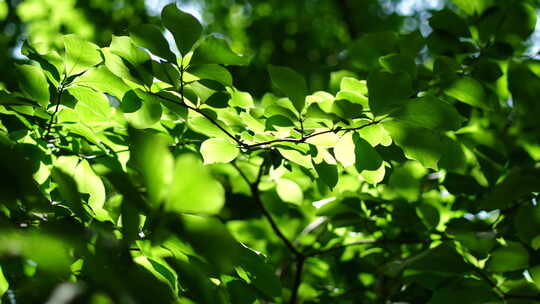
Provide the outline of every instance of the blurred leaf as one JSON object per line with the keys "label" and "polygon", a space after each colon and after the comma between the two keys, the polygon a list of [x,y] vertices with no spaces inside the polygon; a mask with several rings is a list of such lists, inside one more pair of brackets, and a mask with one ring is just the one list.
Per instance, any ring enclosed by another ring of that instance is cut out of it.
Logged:
{"label": "blurred leaf", "polygon": [[499,248],[493,251],[490,255],[490,257],[485,266],[487,270],[495,272],[503,272],[520,270],[526,268],[529,264],[529,254],[525,247],[518,243],[511,242],[504,246]]}
{"label": "blurred leaf", "polygon": [[168,141],[163,135],[146,133],[135,129],[130,129],[130,137],[132,140],[132,146],[130,147],[132,160],[142,173],[143,181],[147,188],[148,196],[155,208],[164,200],[169,190],[169,186],[172,182],[173,174],[174,159],[168,149]]}
{"label": "blurred leaf", "polygon": [[454,130],[459,128],[465,119],[461,116],[453,106],[431,95],[427,95],[420,98],[414,99],[404,104],[404,106],[391,115],[396,118],[428,129],[449,130]]}
{"label": "blurred leaf", "polygon": [[412,95],[412,85],[410,76],[406,73],[401,72],[395,74],[382,71],[375,71],[370,73],[367,82],[369,94],[369,103],[371,111],[378,116],[389,113],[394,109],[404,104],[407,99]]}
{"label": "blurred leaf", "polygon": [[174,175],[173,176],[173,183],[171,184],[167,201],[165,205],[165,209],[171,211],[185,213],[213,214],[218,213],[224,204],[224,190],[221,184],[211,176],[207,169],[192,155],[186,154],[180,156],[176,159]]}
{"label": "blurred leaf", "polygon": [[276,190],[280,198],[285,202],[291,203],[299,205],[303,202],[303,192],[301,188],[293,181],[285,178],[281,178],[276,181]]}
{"label": "blurred leaf", "polygon": [[251,282],[255,287],[266,295],[273,298],[280,297],[282,293],[281,289],[282,287],[279,278],[274,274],[275,272],[271,266],[261,254],[255,252],[244,246],[240,246],[240,254],[239,265],[246,273]]}
{"label": "blurred leaf", "polygon": [[445,94],[467,104],[487,110],[493,109],[489,103],[486,96],[484,89],[480,82],[470,77],[462,77],[453,82],[445,91]]}

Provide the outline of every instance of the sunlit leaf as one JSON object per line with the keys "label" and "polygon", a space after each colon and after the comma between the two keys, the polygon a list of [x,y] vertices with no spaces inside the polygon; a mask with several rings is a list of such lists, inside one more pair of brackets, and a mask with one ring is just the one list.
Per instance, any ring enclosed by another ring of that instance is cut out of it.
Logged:
{"label": "sunlit leaf", "polygon": [[288,179],[283,178],[276,181],[276,190],[279,196],[282,200],[286,202],[300,205],[303,200],[303,192],[301,188],[293,181]]}
{"label": "sunlit leaf", "polygon": [[40,105],[45,108],[46,108],[50,101],[50,97],[49,88],[46,78],[39,67],[30,65],[17,65],[17,74],[20,88],[27,97],[35,101]]}
{"label": "sunlit leaf", "polygon": [[204,214],[215,214],[221,209],[224,203],[224,190],[221,184],[211,176],[208,171],[197,158],[192,155],[186,154],[177,158],[174,171],[173,179],[167,201],[165,205],[165,209],[176,212],[182,212]]}
{"label": "sunlit leaf", "polygon": [[208,36],[202,40],[194,51],[194,53],[190,61],[191,64],[212,64],[235,65],[245,65],[249,63],[249,57],[238,55],[232,51],[226,40],[212,36]]}
{"label": "sunlit leaf", "polygon": [[98,47],[92,43],[86,41],[75,35],[71,34],[63,36],[65,49],[65,59],[64,63],[66,76],[70,76],[78,74],[100,63],[102,60]]}
{"label": "sunlit leaf", "polygon": [[213,138],[205,141],[201,144],[200,152],[201,152],[205,164],[218,163],[228,163],[235,159],[239,153],[239,148],[234,144],[227,140],[219,138]]}

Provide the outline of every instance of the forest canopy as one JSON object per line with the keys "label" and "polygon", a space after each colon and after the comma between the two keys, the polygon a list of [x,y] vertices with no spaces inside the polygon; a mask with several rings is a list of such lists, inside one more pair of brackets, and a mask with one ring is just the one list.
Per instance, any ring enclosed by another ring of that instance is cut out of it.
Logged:
{"label": "forest canopy", "polygon": [[226,304],[303,303],[540,303],[540,123],[540,38],[536,30],[539,0],[373,0],[245,1],[0,0],[0,172],[0,304],[31,303],[131,304],[136,303]]}

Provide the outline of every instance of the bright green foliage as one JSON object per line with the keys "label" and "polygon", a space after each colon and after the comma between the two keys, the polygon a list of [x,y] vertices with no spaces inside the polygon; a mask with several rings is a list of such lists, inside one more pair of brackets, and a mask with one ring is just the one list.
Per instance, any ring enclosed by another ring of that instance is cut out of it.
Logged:
{"label": "bright green foliage", "polygon": [[239,152],[239,148],[225,139],[217,138],[213,138],[205,141],[201,144],[200,151],[202,155],[205,164],[218,163],[228,163],[235,159]]}
{"label": "bright green foliage", "polygon": [[[233,40],[212,33],[213,24],[205,24],[169,3],[156,20],[124,30],[129,36],[111,36],[108,45],[100,47],[74,34],[59,36],[65,47],[26,42],[20,51],[29,59],[13,68],[16,85],[0,89],[0,235],[0,303],[201,303],[216,304],[290,303],[540,303],[540,169],[540,105],[540,65],[537,59],[524,56],[525,44],[536,24],[535,1],[459,1],[431,14],[428,24],[432,29],[425,37],[418,31],[403,34],[393,26],[359,36],[328,25],[340,49],[329,55],[306,37],[311,52],[302,55],[313,65],[321,56],[328,66],[305,68],[297,57],[280,59],[270,53],[303,46],[288,37],[249,57],[244,27],[261,24],[285,14],[285,10],[271,11],[276,1],[231,5],[227,26],[238,35]],[[38,2],[28,1],[21,7],[34,10],[19,15],[29,19],[40,12]],[[311,33],[297,22],[284,26],[291,35]],[[171,32],[180,55],[171,49],[164,30]],[[261,64],[265,55],[281,66]],[[336,9],[323,0],[314,8]],[[354,30],[356,19],[342,21]],[[331,5],[348,5],[354,1],[336,1]],[[290,0],[279,5],[305,5]],[[264,77],[257,77],[256,69],[264,69]]]}
{"label": "bright green foliage", "polygon": [[50,95],[47,81],[44,75],[39,67],[30,65],[18,65],[18,71],[17,75],[19,79],[19,84],[20,88],[25,95],[29,98],[37,102],[41,106],[46,108],[49,103]]}
{"label": "bright green foliage", "polygon": [[65,75],[69,77],[80,73],[101,62],[102,60],[97,46],[89,42],[83,40],[75,35],[64,35],[65,56],[64,67]]}

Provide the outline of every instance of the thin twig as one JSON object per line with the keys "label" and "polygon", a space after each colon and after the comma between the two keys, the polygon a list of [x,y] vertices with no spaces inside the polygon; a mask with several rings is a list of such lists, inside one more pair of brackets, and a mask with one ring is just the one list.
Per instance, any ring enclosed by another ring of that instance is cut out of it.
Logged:
{"label": "thin twig", "polygon": [[149,93],[151,94],[162,99],[173,103],[187,108],[201,115],[206,118],[209,122],[218,128],[230,138],[235,141],[238,145],[244,148],[246,148],[246,144],[237,138],[224,128],[211,117],[203,111],[195,107],[189,105],[184,102],[183,91],[183,81],[181,81],[181,89],[180,89],[182,101],[183,102],[179,103],[175,100],[169,98],[155,93]]}
{"label": "thin twig", "polygon": [[298,293],[301,282],[303,269],[305,262],[306,257],[304,256],[299,256],[296,263],[296,270],[294,280],[294,284],[292,290],[291,297],[289,303],[292,304],[296,304],[298,296]]}
{"label": "thin twig", "polygon": [[255,182],[250,182],[246,175],[241,170],[236,163],[232,162],[233,167],[238,170],[241,176],[249,186],[256,204],[257,204],[264,216],[266,218],[275,234],[276,234],[290,251],[297,257],[303,257],[303,255],[292,243],[284,234],[279,227],[266,207],[263,203],[260,197],[260,193],[258,187],[262,175],[264,163],[262,164],[259,170],[259,173]]}
{"label": "thin twig", "polygon": [[43,136],[44,138],[48,136],[51,130],[54,119],[59,109],[59,106],[61,101],[61,97],[64,90],[64,82],[63,79],[59,86],[57,92],[57,98],[55,107],[54,111],[51,116],[47,126],[46,131]]}
{"label": "thin twig", "polygon": [[[307,135],[303,135],[299,138],[284,138],[271,140],[252,144],[248,144],[239,139],[229,132],[210,116],[200,109],[187,104],[184,102],[183,93],[183,81],[181,81],[181,86],[180,91],[182,102],[180,103],[173,99],[154,93],[149,93],[155,96],[162,99],[187,108],[203,116],[212,124],[221,130],[226,135],[237,143],[237,145],[244,149],[249,150],[265,148],[273,144],[282,142],[299,143],[304,143],[309,139],[317,136],[329,133],[346,132],[355,131],[380,123],[383,119],[372,121],[362,126],[349,128],[337,127],[328,130],[317,132]],[[182,78],[182,71],[181,76]]]}
{"label": "thin twig", "polygon": [[332,247],[326,249],[318,250],[305,254],[306,257],[315,257],[315,256],[327,254],[331,252],[353,246],[373,244],[428,244],[431,242],[436,240],[423,239],[419,240],[404,240],[396,239],[398,240],[380,239],[366,239],[364,240],[360,240],[346,244],[339,245]]}

